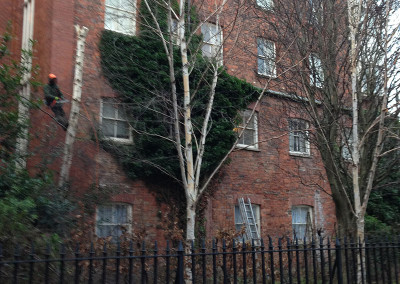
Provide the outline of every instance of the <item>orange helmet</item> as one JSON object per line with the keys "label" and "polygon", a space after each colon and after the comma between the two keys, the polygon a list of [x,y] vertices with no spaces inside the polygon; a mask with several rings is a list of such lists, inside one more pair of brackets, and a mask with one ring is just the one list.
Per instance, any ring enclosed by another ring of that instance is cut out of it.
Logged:
{"label": "orange helmet", "polygon": [[48,75],[49,79],[53,79],[57,78],[55,74],[51,73]]}

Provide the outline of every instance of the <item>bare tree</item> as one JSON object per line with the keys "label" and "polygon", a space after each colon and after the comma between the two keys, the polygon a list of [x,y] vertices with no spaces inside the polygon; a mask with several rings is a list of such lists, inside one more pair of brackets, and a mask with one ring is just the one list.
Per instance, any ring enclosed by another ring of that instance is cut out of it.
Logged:
{"label": "bare tree", "polygon": [[[285,84],[295,95],[303,110],[303,119],[309,120],[313,129],[309,138],[317,147],[322,157],[336,207],[340,233],[351,234],[364,238],[364,219],[370,193],[376,184],[391,168],[392,163],[396,163],[396,154],[384,165],[378,168],[379,159],[386,154],[382,152],[384,143],[390,139],[398,139],[397,131],[391,127],[398,121],[399,106],[392,102],[397,93],[398,69],[396,65],[398,56],[397,50],[394,46],[398,39],[397,28],[389,25],[390,16],[396,9],[394,1],[292,1],[276,0],[273,10],[256,12],[256,16],[266,24],[261,28],[260,33],[274,36],[278,44],[292,52],[285,53],[281,59],[281,66],[276,67],[292,70],[286,73]],[[389,150],[393,154],[399,152],[398,148]]]}

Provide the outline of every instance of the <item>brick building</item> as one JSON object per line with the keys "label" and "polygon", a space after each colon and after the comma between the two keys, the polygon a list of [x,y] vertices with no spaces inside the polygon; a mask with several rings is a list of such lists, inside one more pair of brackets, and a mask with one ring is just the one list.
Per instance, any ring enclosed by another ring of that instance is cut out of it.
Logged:
{"label": "brick building", "polygon": [[[335,223],[335,211],[328,183],[318,151],[304,138],[309,126],[306,117],[300,112],[285,83],[276,79],[275,62],[281,51],[279,43],[260,35],[260,24],[251,17],[271,3],[257,0],[249,6],[245,16],[240,19],[244,27],[234,44],[234,37],[227,37],[222,40],[206,42],[205,46],[223,44],[223,63],[229,73],[262,88],[269,81],[268,92],[256,109],[256,116],[247,127],[247,136],[240,140],[237,149],[231,155],[229,164],[224,165],[213,184],[214,189],[204,212],[206,233],[211,237],[221,230],[240,228],[243,222],[238,205],[238,198],[250,198],[256,219],[262,236],[271,235],[292,236],[293,229],[297,230],[297,235],[301,237],[306,229],[321,230],[328,235],[333,234]],[[38,0],[25,0],[25,5],[32,5],[35,19],[28,24],[33,25],[33,39],[37,41],[34,47],[34,62],[40,66],[40,80],[45,83],[49,72],[57,74],[59,87],[69,97],[72,92],[76,38],[74,31],[74,24],[88,27],[89,31],[86,42],[81,111],[71,170],[71,189],[82,195],[94,184],[113,189],[112,202],[97,207],[97,218],[113,216],[108,223],[97,224],[96,235],[105,236],[120,223],[134,231],[145,230],[149,239],[164,239],[163,213],[168,210],[167,204],[160,204],[155,195],[142,181],[129,179],[113,156],[100,148],[90,134],[93,129],[101,128],[105,120],[110,119],[104,112],[107,108],[107,99],[117,96],[102,74],[98,46],[100,33],[105,28],[124,33],[127,26],[131,34],[140,27],[135,22],[136,12],[123,1],[95,0],[52,1]],[[57,172],[60,166],[60,152],[65,139],[65,132],[43,112],[31,111],[31,139],[29,149],[35,154],[28,161],[27,167],[33,172],[43,167],[49,167]],[[24,0],[10,1],[0,4],[0,27],[3,32],[8,20],[12,20],[15,39],[12,49],[17,55],[23,33],[22,27]],[[228,12],[221,20],[221,26],[225,28],[232,19]],[[132,19],[122,23],[110,16],[117,15]],[[220,29],[211,22],[201,32]],[[64,108],[68,114],[70,105],[66,104]],[[133,135],[129,134],[124,139],[131,140]],[[34,93],[35,97],[42,97],[42,93]],[[117,138],[108,133],[109,138]]]}

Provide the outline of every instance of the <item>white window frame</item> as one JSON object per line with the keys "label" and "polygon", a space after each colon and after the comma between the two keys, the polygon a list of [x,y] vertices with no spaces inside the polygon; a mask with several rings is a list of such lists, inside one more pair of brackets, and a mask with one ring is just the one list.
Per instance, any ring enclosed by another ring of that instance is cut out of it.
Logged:
{"label": "white window frame", "polygon": [[[268,40],[264,38],[258,37],[257,40],[257,73],[260,75],[267,76],[273,78],[277,77],[276,76],[276,49],[275,42]],[[266,71],[268,70],[273,70],[271,71]],[[263,64],[263,66],[260,65]],[[269,68],[266,67],[268,66]]]}
{"label": "white window frame", "polygon": [[[310,24],[315,25],[322,23],[323,17],[323,4],[322,0],[308,0],[309,4],[309,11],[310,15],[309,16],[309,20]],[[319,8],[318,6],[319,4]]]}
{"label": "white window frame", "polygon": [[[131,233],[132,227],[132,205],[127,203],[119,203],[115,202],[113,203],[102,205],[98,205],[96,209],[96,226],[95,230],[96,236],[103,238],[112,236],[114,242],[118,241],[118,239],[119,235],[115,235],[105,236],[100,235],[100,231],[99,226],[103,226],[122,227],[129,233]],[[100,214],[101,207],[111,207],[112,214],[112,218],[114,218],[116,210],[117,210],[116,206],[124,206],[126,209],[126,216],[127,218],[126,223],[118,223],[117,220],[111,220],[111,222],[108,222],[102,221]]]}
{"label": "white window frame", "polygon": [[[306,238],[308,239],[312,237],[313,227],[313,209],[311,206],[303,205],[299,205],[297,206],[292,206],[291,214],[292,216],[292,224],[293,238],[297,237],[298,241],[301,242],[304,240],[304,236],[308,237]],[[302,221],[303,220],[294,220],[293,215],[294,217],[294,211],[296,211],[297,210],[302,210],[307,211],[306,214],[306,220]],[[298,232],[296,232],[295,226],[305,226],[304,233],[305,234],[299,235],[298,236]]]}
{"label": "white window frame", "polygon": [[[235,230],[236,232],[240,232],[243,228],[245,226],[241,213],[240,207],[239,205],[235,205],[234,208],[234,216]],[[261,210],[261,206],[258,204],[251,204],[255,220],[257,226],[258,232],[261,232],[261,225],[260,220],[261,220],[260,216]],[[243,237],[242,235],[241,240]]]}
{"label": "white window frame", "polygon": [[[310,155],[310,151],[309,132],[307,129],[309,128],[309,124],[306,120],[295,118],[291,118],[288,120],[289,126],[289,152],[291,155],[308,156]],[[298,125],[300,124],[304,124],[304,127],[300,129],[297,127],[296,129],[292,129],[293,123],[294,122]],[[299,146],[295,150],[294,145],[295,141],[298,141]],[[304,144],[302,147],[303,141],[301,140],[304,140]],[[301,148],[305,149],[303,150],[305,151],[301,151]],[[291,141],[293,141],[293,145],[292,145]]]}
{"label": "white window frame", "polygon": [[256,0],[256,5],[259,7],[263,9],[270,10],[273,8],[274,4],[273,0]]}
{"label": "white window frame", "polygon": [[352,150],[353,140],[352,129],[350,128],[345,128],[344,131],[342,139],[342,149],[341,153],[342,157],[345,161],[351,161],[352,159]]}
{"label": "white window frame", "polygon": [[[125,114],[120,115],[125,117],[126,118],[118,118],[118,115],[120,111],[119,106],[123,105],[122,104],[112,98],[103,98],[101,99],[100,112],[100,123],[101,129],[102,131],[103,123],[103,119],[112,120],[114,121],[114,136],[109,136],[103,135],[103,139],[106,140],[111,140],[116,142],[129,144],[133,143],[133,139],[132,128],[127,120]],[[119,121],[128,123],[128,130],[129,138],[121,138],[117,137],[116,133],[117,129],[117,122]],[[106,117],[103,112],[105,102],[106,103],[110,103],[118,106],[118,108],[115,108],[116,114],[115,112],[115,117]]]}
{"label": "white window frame", "polygon": [[[240,137],[236,146],[239,148],[242,148],[254,150],[258,150],[258,119],[257,112],[255,112],[254,111],[252,120],[250,120],[249,124],[245,127],[244,127],[247,121],[246,117],[250,116],[252,112],[252,110],[245,110],[240,113],[242,120],[240,124],[237,128],[237,130],[238,134],[243,131],[242,136]],[[253,141],[254,143],[250,145],[239,142],[244,142],[244,139],[246,134],[246,130],[252,131],[253,135]],[[251,121],[253,121],[253,125],[250,125]]]}
{"label": "white window frame", "polygon": [[[136,0],[105,0],[104,21],[104,25],[105,29],[125,34],[130,35],[136,35]],[[128,28],[122,26],[121,19],[128,20]],[[118,6],[113,6],[113,2],[118,2]],[[107,21],[107,17],[111,17],[110,22]]]}
{"label": "white window frame", "polygon": [[[220,66],[222,65],[223,57],[223,49],[222,45],[223,41],[223,35],[221,27],[211,23],[206,22],[201,25],[201,31],[203,35],[202,55],[210,59],[215,58]],[[215,34],[212,32],[215,31]]]}
{"label": "white window frame", "polygon": [[310,84],[311,86],[315,86],[317,88],[322,88],[324,85],[324,74],[321,60],[318,55],[312,53],[312,54],[309,55],[310,78]]}
{"label": "white window frame", "polygon": [[177,20],[173,18],[169,18],[169,25],[171,36],[171,40],[173,44],[178,45],[180,40],[179,35],[179,24],[178,20]]}

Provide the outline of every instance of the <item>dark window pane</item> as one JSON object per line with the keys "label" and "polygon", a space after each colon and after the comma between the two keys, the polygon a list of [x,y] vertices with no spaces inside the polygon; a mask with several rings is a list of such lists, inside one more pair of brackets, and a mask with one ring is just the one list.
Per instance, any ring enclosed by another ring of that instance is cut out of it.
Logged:
{"label": "dark window pane", "polygon": [[127,122],[123,121],[117,121],[117,138],[122,138],[129,139],[129,126]]}
{"label": "dark window pane", "polygon": [[107,102],[103,102],[103,110],[102,116],[104,117],[111,118],[115,118],[116,114],[116,110],[113,104]]}
{"label": "dark window pane", "polygon": [[102,128],[103,134],[107,137],[114,137],[115,135],[114,133],[115,121],[103,118],[102,123]]}
{"label": "dark window pane", "polygon": [[245,129],[243,137],[244,138],[244,142],[243,144],[247,145],[254,146],[254,132],[253,130]]}

